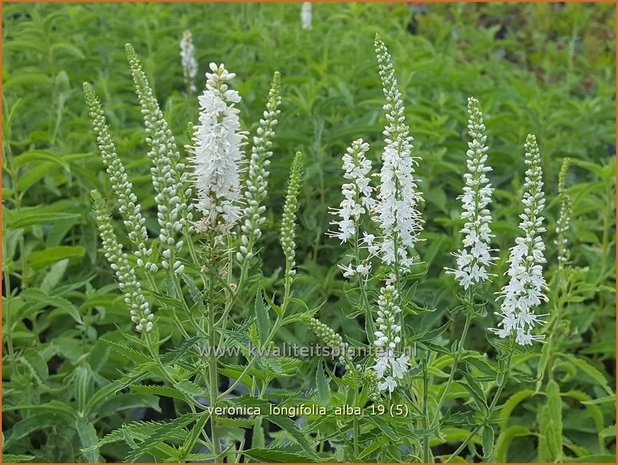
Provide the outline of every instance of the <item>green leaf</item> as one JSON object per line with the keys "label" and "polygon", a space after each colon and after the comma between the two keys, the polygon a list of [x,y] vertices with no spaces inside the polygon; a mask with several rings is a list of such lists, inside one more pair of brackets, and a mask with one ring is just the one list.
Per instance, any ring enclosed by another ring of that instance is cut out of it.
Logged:
{"label": "green leaf", "polygon": [[243,454],[258,463],[300,463],[307,462],[305,463],[316,461],[308,456],[302,454],[281,449],[269,448],[252,448],[242,452]]}
{"label": "green leaf", "polygon": [[34,349],[28,349],[18,360],[28,368],[31,373],[35,378],[39,384],[45,384],[49,376],[47,363],[42,357],[40,353]]}
{"label": "green leaf", "polygon": [[550,420],[550,428],[544,433],[548,435],[548,440],[550,447],[554,454],[552,461],[557,461],[561,459],[563,449],[562,434],[562,403],[560,395],[560,390],[558,385],[555,380],[550,380],[547,387],[548,412]]}
{"label": "green leaf", "polygon": [[131,385],[130,387],[133,392],[149,394],[173,398],[178,400],[185,401],[186,397],[182,395],[179,391],[173,388],[163,386],[155,385]]}
{"label": "green leaf", "polygon": [[575,458],[569,457],[564,458],[564,461],[570,463],[616,463],[616,454],[612,455],[606,454],[608,455],[599,454],[601,455],[589,455]]}
{"label": "green leaf", "polygon": [[290,434],[294,439],[303,449],[307,454],[315,460],[317,460],[317,456],[306,438],[296,425],[289,417],[279,416],[273,416],[275,415],[267,417],[269,421],[277,425]]}
{"label": "green leaf", "polygon": [[610,395],[615,393],[610,387],[604,374],[585,360],[577,357],[571,354],[560,353],[559,355],[563,358],[567,360],[574,366],[579,370],[588,376],[607,391]]}
{"label": "green leaf", "polygon": [[82,451],[88,463],[100,463],[100,457],[96,446],[98,442],[97,434],[93,424],[82,418],[77,420],[76,421],[76,429],[83,447]]}
{"label": "green leaf", "polygon": [[475,402],[480,410],[486,410],[487,406],[484,392],[481,386],[475,378],[468,372],[464,372],[464,376],[466,380],[465,387],[471,394]]}
{"label": "green leaf", "polygon": [[490,458],[493,452],[494,446],[494,430],[492,426],[486,424],[483,426],[482,433],[481,438],[482,436],[483,457],[486,459]]}
{"label": "green leaf", "polygon": [[258,332],[261,345],[263,346],[266,342],[271,329],[271,325],[268,313],[268,309],[264,302],[261,290],[259,290],[256,295],[255,299],[254,308],[254,312],[256,316]]}
{"label": "green leaf", "polygon": [[53,264],[65,259],[79,257],[83,257],[85,254],[85,248],[81,246],[57,246],[53,247],[49,247],[43,250],[33,252],[29,255],[28,259],[34,269],[39,269],[51,264]]}
{"label": "green leaf", "polygon": [[169,438],[172,435],[181,432],[185,432],[185,427],[197,419],[197,414],[184,414],[174,419],[164,423],[155,428],[148,438],[139,444],[139,447],[131,452],[126,458],[126,462],[134,462],[145,454],[149,453],[150,449]]}
{"label": "green leaf", "polygon": [[41,213],[38,212],[34,213],[24,214],[14,219],[8,226],[15,229],[38,224],[52,224],[58,221],[63,221],[73,219],[79,219],[81,215],[68,213]]}
{"label": "green leaf", "polygon": [[34,460],[36,457],[28,455],[21,455],[9,454],[3,453],[2,456],[3,463],[13,463],[28,462]]}
{"label": "green leaf", "polygon": [[73,318],[77,323],[83,324],[79,311],[71,302],[64,298],[59,296],[51,296],[38,289],[32,288],[26,290],[22,293],[22,297],[28,301],[40,303],[55,307],[62,312],[67,314]]}
{"label": "green leaf", "polygon": [[495,461],[498,463],[503,463],[507,462],[508,454],[508,450],[513,439],[517,437],[527,436],[532,434],[528,428],[517,425],[515,426],[511,426],[502,431],[497,438],[495,446]]}

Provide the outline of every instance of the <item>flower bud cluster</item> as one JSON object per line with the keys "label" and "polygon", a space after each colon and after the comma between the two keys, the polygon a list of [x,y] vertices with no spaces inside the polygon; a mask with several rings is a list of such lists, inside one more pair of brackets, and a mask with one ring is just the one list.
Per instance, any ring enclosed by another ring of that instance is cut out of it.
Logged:
{"label": "flower bud cluster", "polygon": [[346,363],[345,353],[346,354],[348,350],[347,342],[346,344],[340,335],[336,333],[333,329],[316,319],[305,315],[303,315],[302,321],[304,321],[312,332],[327,346],[335,349],[336,353],[340,354],[340,363]]}
{"label": "flower bud cluster", "polygon": [[153,185],[156,193],[155,200],[158,207],[157,217],[160,227],[159,238],[161,245],[163,258],[161,264],[163,268],[172,270],[177,273],[182,273],[185,267],[175,257],[177,253],[183,246],[183,241],[177,238],[181,232],[188,231],[192,217],[191,209],[186,200],[191,196],[191,189],[187,187],[185,165],[181,162],[175,139],[161,111],[137,56],[131,45],[127,43],[126,47],[127,55],[144,119],[147,136],[146,140],[150,147],[148,155],[152,162],[151,172]]}
{"label": "flower bud cluster", "polygon": [[542,176],[541,159],[535,136],[528,135],[524,146],[526,170],[522,203],[524,207],[519,226],[524,235],[516,238],[515,245],[511,249],[507,274],[510,280],[500,293],[503,299],[499,314],[501,320],[498,324],[499,328],[491,330],[503,339],[512,334],[516,334],[516,342],[521,345],[528,345],[535,341],[542,340],[542,336],[532,334],[532,329],[542,320],[532,310],[548,298],[544,293],[546,286],[542,266],[546,261],[544,256],[545,246],[542,235],[546,230],[543,224],[544,218],[542,214],[545,204]]}
{"label": "flower bud cluster", "polygon": [[97,222],[105,256],[116,276],[120,290],[123,292],[125,302],[130,309],[131,319],[136,325],[136,330],[139,332],[145,331],[150,332],[153,327],[154,316],[151,312],[147,301],[142,292],[141,287],[133,269],[128,262],[127,254],[122,252],[122,248],[118,241],[113,229],[110,217],[105,207],[103,199],[97,191],[93,191],[92,195]]}
{"label": "flower bud cluster", "polygon": [[151,262],[152,249],[147,246],[148,237],[144,218],[141,213],[141,207],[136,196],[133,192],[133,186],[129,180],[124,166],[117,155],[116,147],[109,131],[102,107],[92,88],[88,83],[84,83],[84,92],[99,150],[111,183],[113,192],[116,196],[124,224],[127,228],[129,238],[136,249],[134,253],[137,258],[137,266],[151,272],[157,272],[157,266]]}
{"label": "flower bud cluster", "polygon": [[245,206],[242,213],[243,222],[240,227],[241,231],[241,244],[237,253],[238,261],[250,260],[254,254],[254,244],[262,236],[261,225],[266,221],[264,214],[266,207],[262,204],[267,195],[268,180],[272,141],[275,133],[274,129],[278,122],[277,118],[280,113],[279,106],[281,102],[280,91],[280,72],[275,72],[269,93],[266,108],[260,120],[256,135],[253,140],[244,194]]}
{"label": "flower bud cluster", "polygon": [[566,181],[570,159],[564,157],[559,175],[558,193],[560,202],[560,211],[556,227],[556,233],[558,236],[555,242],[558,250],[558,265],[561,270],[564,266],[569,259],[570,253],[568,247],[568,240],[567,236],[569,231],[572,211],[571,201],[566,188]]}
{"label": "flower bud cluster", "polygon": [[397,384],[397,380],[401,380],[408,369],[409,358],[405,353],[396,358],[396,350],[401,340],[401,327],[398,323],[401,309],[397,304],[399,297],[398,292],[392,284],[386,284],[380,291],[376,324],[378,329],[374,332],[375,338],[374,344],[377,348],[376,361],[372,369],[376,372],[379,390],[393,392]]}
{"label": "flower bud cluster", "polygon": [[295,239],[296,213],[298,209],[298,198],[302,182],[303,164],[303,156],[301,152],[296,152],[291,168],[284,205],[282,223],[280,233],[280,238],[281,244],[286,260],[285,281],[289,283],[292,279],[296,272],[295,253],[296,246]]}

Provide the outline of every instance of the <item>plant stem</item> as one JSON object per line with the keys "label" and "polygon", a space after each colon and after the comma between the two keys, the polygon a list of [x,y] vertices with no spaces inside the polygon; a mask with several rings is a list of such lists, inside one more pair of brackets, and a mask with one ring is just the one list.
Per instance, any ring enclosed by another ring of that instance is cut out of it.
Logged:
{"label": "plant stem", "polygon": [[448,458],[444,463],[449,463],[452,459],[464,450],[472,440],[476,434],[487,422],[490,419],[507,382],[511,364],[515,341],[513,336],[511,336],[506,365],[504,372],[504,376],[495,393],[491,403],[487,410],[484,420],[475,427],[455,451]]}
{"label": "plant stem", "polygon": [[427,431],[429,427],[428,414],[427,406],[428,404],[428,382],[427,367],[426,360],[423,360],[423,416],[422,414],[423,419],[422,422],[425,433],[423,437],[423,463],[429,463],[430,452],[429,443],[429,435]]}
{"label": "plant stem", "polygon": [[440,410],[454,380],[458,364],[463,353],[464,344],[472,319],[471,312],[468,312],[460,338],[458,342],[457,351],[454,355],[452,367],[445,387],[440,396],[437,406],[435,419],[433,425],[439,420]]}

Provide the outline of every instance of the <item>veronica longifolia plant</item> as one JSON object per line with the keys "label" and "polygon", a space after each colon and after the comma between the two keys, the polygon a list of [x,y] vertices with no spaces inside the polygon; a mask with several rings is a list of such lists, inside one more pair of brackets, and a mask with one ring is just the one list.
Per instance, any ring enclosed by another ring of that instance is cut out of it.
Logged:
{"label": "veronica longifolia plant", "polygon": [[[100,103],[89,84],[83,86],[96,140],[111,184],[112,200],[94,191],[92,195],[103,248],[139,337],[127,334],[124,342],[108,342],[137,363],[117,387],[173,398],[176,418],[162,424],[132,423],[102,439],[98,446],[124,439],[129,447],[128,460],[195,461],[257,461],[271,457],[318,462],[325,457],[320,445],[328,441],[342,461],[433,461],[432,444],[440,444],[452,428],[468,431],[440,460],[459,460],[470,444],[482,444],[483,460],[494,460],[494,417],[519,349],[542,339],[536,328],[542,318],[537,309],[547,300],[544,276],[544,200],[540,153],[534,136],[529,135],[524,146],[526,170],[521,201],[520,231],[508,258],[507,282],[498,294],[497,328],[481,328],[496,349],[497,360],[464,347],[470,328],[488,314],[499,251],[493,248],[491,158],[484,118],[477,99],[468,99],[467,146],[460,144],[465,161],[456,238],[460,237],[445,273],[453,278],[452,319],[431,331],[422,315],[440,315],[413,294],[426,270],[416,247],[424,240],[423,197],[418,171],[422,170],[390,53],[380,38],[376,37],[377,72],[385,95],[383,141],[354,140],[342,155],[341,202],[334,210],[329,236],[347,247],[339,264],[352,317],[364,324],[365,334],[353,339],[316,318],[318,304],[297,299],[293,294],[303,267],[297,263],[297,224],[302,195],[303,157],[299,151],[292,159],[279,230],[283,261],[271,280],[260,272],[260,241],[263,234],[273,142],[280,113],[280,75],[275,72],[264,110],[252,136],[242,126],[240,116],[241,94],[233,88],[236,76],[222,64],[210,63],[205,87],[196,100],[200,113],[185,153],[181,154],[134,49],[127,44],[127,55],[145,125],[157,221],[149,224],[113,140]],[[280,329],[293,323],[311,331],[332,354],[333,367],[319,361],[315,377],[316,390],[303,396],[291,389],[281,389],[273,382],[290,376],[294,384],[302,360],[270,355]],[[561,216],[557,228],[560,269],[568,262],[567,234],[570,206],[565,190],[566,167],[560,177]],[[115,202],[129,237],[126,250],[115,231],[108,206]],[[405,449],[388,455],[378,446],[396,435],[403,438]],[[311,413],[268,415],[273,406],[300,408],[312,404]],[[182,46],[186,77],[192,77],[191,43],[186,36]],[[352,416],[327,411],[331,403],[352,410]],[[549,349],[539,365],[540,379],[552,353]],[[243,427],[252,431],[251,445],[244,442]],[[459,330],[456,310],[463,310],[465,321]],[[248,413],[247,406],[263,409],[260,414]],[[330,392],[331,380],[338,384],[337,395]],[[269,280],[269,294],[261,286]],[[453,341],[444,336],[450,327]],[[270,424],[278,431],[268,436]]]}

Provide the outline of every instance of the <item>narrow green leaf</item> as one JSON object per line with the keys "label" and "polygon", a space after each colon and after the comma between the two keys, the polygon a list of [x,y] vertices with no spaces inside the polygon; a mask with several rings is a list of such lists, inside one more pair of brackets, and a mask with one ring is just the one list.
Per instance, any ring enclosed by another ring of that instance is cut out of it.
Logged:
{"label": "narrow green leaf", "polygon": [[268,309],[264,302],[261,290],[256,293],[254,308],[254,312],[256,316],[258,332],[260,340],[262,346],[265,344],[271,329],[271,325],[268,313]]}

